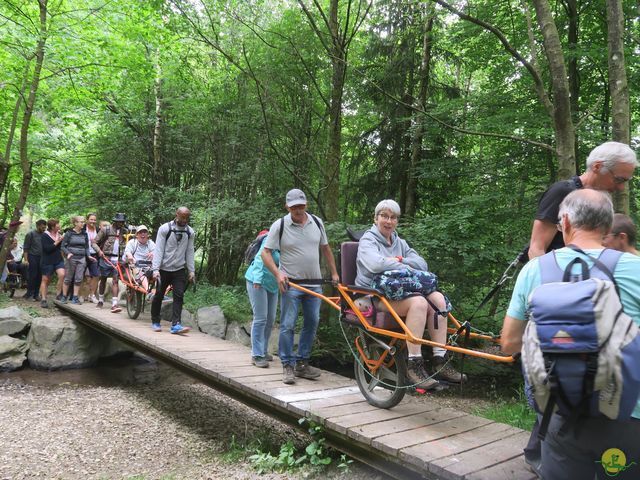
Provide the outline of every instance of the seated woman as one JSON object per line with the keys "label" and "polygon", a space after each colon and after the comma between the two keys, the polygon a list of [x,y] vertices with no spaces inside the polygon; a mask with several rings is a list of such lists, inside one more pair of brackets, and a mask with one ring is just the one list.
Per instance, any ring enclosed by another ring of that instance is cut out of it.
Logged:
{"label": "seated woman", "polygon": [[[421,283],[426,284],[432,280],[435,289],[436,278],[428,270],[427,262],[396,233],[400,208],[395,200],[382,200],[375,208],[374,224],[360,239],[358,248],[356,285],[367,288],[378,288],[381,281],[389,281],[395,277],[399,279],[406,274],[410,274]],[[405,325],[415,337],[422,338],[427,325],[431,341],[446,344],[447,320],[444,315],[437,315],[427,299],[441,312],[446,311],[448,302],[440,292],[428,290],[428,285],[424,285],[422,291],[430,291],[425,295],[401,288],[395,289],[394,296],[400,299],[389,299],[390,304],[398,315],[405,317]],[[452,383],[459,383],[467,378],[452,368],[445,358],[446,349],[439,347],[433,347],[433,367],[436,373],[431,379],[425,369],[420,344],[407,342],[408,356],[407,380],[419,388],[432,389],[438,386],[437,379]],[[382,311],[386,308],[380,302],[376,307]]]}
{"label": "seated woman", "polygon": [[154,241],[149,238],[149,231],[145,225],[140,225],[136,230],[135,238],[130,239],[127,243],[123,256],[124,261],[132,265],[132,271],[136,279],[145,290],[149,291],[149,279],[152,273],[151,268],[155,247]]}

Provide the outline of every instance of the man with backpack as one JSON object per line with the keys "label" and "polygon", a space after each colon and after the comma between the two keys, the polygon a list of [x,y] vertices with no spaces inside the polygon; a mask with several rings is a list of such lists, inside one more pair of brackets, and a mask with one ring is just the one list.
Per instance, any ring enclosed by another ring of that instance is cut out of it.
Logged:
{"label": "man with backpack", "polygon": [[[286,385],[295,383],[295,377],[314,379],[320,376],[320,371],[308,364],[319,321],[321,299],[288,286],[290,278],[310,290],[321,293],[321,275],[319,252],[323,253],[331,272],[332,281],[338,282],[339,278],[335,262],[322,221],[314,215],[307,212],[307,201],[304,192],[298,189],[293,189],[286,194],[286,207],[290,214],[272,223],[262,254],[264,264],[276,279],[281,293],[281,306],[279,348],[279,356],[283,366],[283,381]],[[301,303],[303,310],[303,322],[297,354],[293,353],[295,325]],[[275,250],[280,250],[280,267],[276,266],[273,256]]]}
{"label": "man with backpack", "polygon": [[152,301],[151,312],[152,329],[157,332],[161,332],[160,317],[161,305],[168,286],[173,286],[172,325],[169,331],[173,334],[185,334],[191,329],[181,324],[181,316],[187,281],[194,284],[195,280],[194,242],[195,238],[195,231],[188,225],[190,218],[190,210],[186,207],[177,208],[175,219],[160,226],[157,232],[155,249],[152,264],[153,278],[160,281],[160,288],[156,288],[156,292]]}
{"label": "man with backpack", "polygon": [[502,350],[509,354],[521,353],[526,382],[533,387],[535,406],[540,415],[540,436],[544,438],[539,474],[546,480],[605,477],[614,475],[618,478],[640,478],[640,443],[636,440],[640,429],[640,333],[640,258],[630,254],[602,248],[602,240],[612,227],[613,207],[608,194],[590,189],[576,190],[566,196],[559,208],[559,226],[566,246],[532,260],[523,268],[517,280],[502,330]]}
{"label": "man with backpack", "polygon": [[111,313],[119,313],[122,308],[118,305],[119,281],[119,276],[115,265],[120,259],[126,244],[126,237],[128,230],[124,225],[126,221],[126,216],[122,213],[116,213],[112,221],[112,225],[100,229],[91,245],[99,258],[98,264],[100,272],[100,277],[98,291],[98,299],[97,308],[102,308],[104,303],[104,296],[106,288],[106,283],[109,276],[112,280],[112,302]]}

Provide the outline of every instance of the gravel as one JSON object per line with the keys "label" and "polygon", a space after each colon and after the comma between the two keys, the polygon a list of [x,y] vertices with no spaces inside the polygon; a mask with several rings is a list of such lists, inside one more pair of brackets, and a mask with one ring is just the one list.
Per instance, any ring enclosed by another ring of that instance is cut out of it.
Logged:
{"label": "gravel", "polygon": [[259,474],[247,458],[252,453],[230,448],[231,444],[241,445],[259,439],[276,447],[291,439],[302,447],[310,440],[298,431],[225,396],[203,385],[189,382],[121,385],[116,386],[80,385],[69,382],[53,385],[25,381],[23,377],[0,377],[0,479],[128,479],[132,480],[227,479],[295,479],[302,478],[384,480],[388,478],[355,461],[346,474],[334,468],[321,472],[307,468],[281,473]]}

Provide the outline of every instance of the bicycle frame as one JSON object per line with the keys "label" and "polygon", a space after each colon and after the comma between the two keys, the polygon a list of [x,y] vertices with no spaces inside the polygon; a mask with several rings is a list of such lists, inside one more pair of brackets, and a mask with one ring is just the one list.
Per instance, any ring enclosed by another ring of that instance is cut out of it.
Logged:
{"label": "bicycle frame", "polygon": [[[402,319],[395,311],[386,298],[371,290],[338,284],[336,287],[341,296],[337,297],[328,297],[293,283],[289,283],[290,286],[305,293],[319,298],[338,311],[342,311],[341,304],[343,300],[356,316],[364,329],[369,332],[390,337],[393,343],[400,340],[411,343],[443,348],[449,351],[502,363],[513,363],[516,359],[512,356],[497,355],[449,344],[444,344],[421,338],[415,337],[410,331]],[[373,295],[383,304],[388,312],[394,319],[401,331],[391,330],[374,326],[361,312],[351,297],[352,294]],[[448,312],[448,320],[454,327],[447,327],[448,334],[456,334],[463,326],[452,314]],[[485,340],[500,344],[499,337],[470,332],[467,337],[471,338]],[[378,369],[385,359],[381,358],[373,367]],[[362,355],[361,348],[357,348]]]}

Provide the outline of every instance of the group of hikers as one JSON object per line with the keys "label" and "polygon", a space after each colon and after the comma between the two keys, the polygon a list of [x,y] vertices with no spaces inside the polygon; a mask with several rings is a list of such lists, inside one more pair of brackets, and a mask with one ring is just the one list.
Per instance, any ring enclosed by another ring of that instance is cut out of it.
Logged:
{"label": "group of hikers", "polygon": [[[634,151],[626,144],[607,142],[593,149],[586,161],[586,173],[555,183],[542,195],[533,224],[528,251],[529,259],[517,279],[501,332],[501,350],[508,355],[522,354],[527,398],[538,414],[524,457],[536,475],[544,479],[591,479],[611,474],[613,467],[618,478],[639,478],[640,443],[633,437],[640,432],[640,355],[634,354],[633,345],[640,351],[640,260],[636,246],[636,227],[627,215],[615,214],[610,194],[624,189],[638,165]],[[136,278],[147,288],[154,282],[161,284],[153,298],[151,312],[152,330],[161,332],[160,309],[167,287],[173,286],[172,333],[185,333],[190,329],[180,323],[186,283],[195,281],[193,229],[189,225],[190,211],[181,206],[172,221],[159,226],[154,244],[145,225],[138,226],[132,239],[123,214],[117,213],[109,224],[99,225],[95,214],[73,217],[73,226],[62,235],[58,219],[38,220],[35,229],[26,235],[21,268],[12,250],[9,270],[22,268],[29,280],[25,297],[40,301],[43,308],[48,308],[47,289],[53,273],[58,275],[57,301],[80,303],[79,290],[84,277],[88,276],[88,300],[102,307],[108,277],[112,279],[112,313],[119,313],[117,261],[131,264]],[[262,369],[270,366],[269,342],[280,298],[278,353],[283,369],[283,384],[295,384],[296,378],[317,379],[322,372],[309,364],[320,317],[321,297],[290,287],[290,281],[316,294],[322,294],[321,253],[327,263],[332,283],[340,280],[323,221],[308,211],[305,192],[292,188],[284,198],[288,214],[274,221],[252,244],[245,275],[247,292],[253,312],[251,332],[251,363]],[[356,261],[356,286],[381,292],[415,338],[422,338],[426,330],[434,343],[447,344],[447,316],[451,306],[425,260],[396,232],[401,211],[396,200],[380,200],[373,212],[373,224],[360,238]],[[443,347],[433,347],[431,359],[424,359],[421,345],[407,342],[407,384],[435,392],[445,384],[466,382],[467,376],[455,369]],[[605,297],[593,294],[578,296],[577,288],[561,289],[561,284],[590,278],[612,281],[620,307],[604,344],[598,327],[575,334],[570,321],[587,323],[607,317],[601,311],[593,312],[593,304]],[[569,351],[583,342],[597,345],[593,356],[581,351],[576,363],[587,366],[576,375],[585,380],[577,408],[561,393],[571,382],[564,383],[563,359],[555,354]],[[609,360],[619,363],[609,377],[602,379],[599,374]],[[296,351],[294,338],[300,307],[303,318]],[[611,336],[619,344],[618,353],[604,349]],[[625,332],[615,332],[620,317],[629,321]],[[372,306],[380,312],[388,307],[373,299]],[[635,381],[638,387],[634,397],[628,399]],[[567,328],[557,326],[566,320]],[[538,362],[537,372],[530,366]]]}
{"label": "group of hikers", "polygon": [[[116,213],[110,221],[99,222],[96,213],[71,218],[72,226],[61,233],[60,221],[54,218],[37,220],[34,229],[25,235],[23,246],[20,250],[16,238],[7,258],[7,274],[17,273],[27,278],[27,289],[23,297],[39,302],[42,308],[49,308],[48,294],[49,286],[54,273],[58,280],[55,299],[61,303],[81,304],[84,300],[96,304],[96,308],[104,308],[107,279],[111,279],[111,313],[121,313],[119,302],[119,263],[130,268],[134,279],[153,298],[151,306],[152,330],[161,332],[160,313],[163,299],[168,288],[172,288],[173,303],[170,333],[176,334],[187,333],[191,328],[182,325],[181,320],[184,293],[188,282],[195,282],[194,240],[195,236],[194,230],[189,226],[190,212],[187,207],[179,207],[173,220],[158,227],[155,243],[150,237],[149,229],[144,225],[134,227],[126,226],[127,219],[123,213]],[[79,295],[86,279],[88,293],[84,299]],[[162,287],[154,290],[156,295],[151,295],[151,286],[154,282]],[[20,222],[15,222],[11,227],[16,228]]]}
{"label": "group of hikers", "polygon": [[[542,195],[533,225],[528,251],[529,261],[518,276],[502,330],[501,347],[505,354],[516,354],[541,347],[524,334],[528,323],[536,323],[529,300],[540,284],[593,277],[613,281],[630,326],[625,331],[629,341],[618,346],[640,345],[637,326],[640,322],[640,258],[636,249],[636,227],[627,215],[616,214],[609,194],[622,190],[632,177],[638,163],[634,152],[628,145],[607,141],[593,150],[587,159],[585,173],[554,184]],[[334,283],[339,279],[322,220],[307,211],[306,195],[296,188],[287,193],[285,203],[288,213],[258,235],[259,246],[245,274],[247,291],[253,310],[251,336],[252,364],[265,369],[272,360],[268,347],[280,293],[280,322],[278,351],[283,367],[283,383],[294,384],[297,377],[315,379],[321,372],[308,363],[318,324],[321,298],[288,286],[289,281],[321,294],[320,251],[324,256]],[[605,381],[596,379],[589,392],[585,385],[580,401],[590,403],[594,389],[611,388],[617,391],[615,399],[622,405],[620,393],[626,380],[625,393],[634,395],[624,407],[606,416],[582,406],[573,412],[551,406],[546,413],[542,411],[544,385],[536,387],[534,374],[526,385],[528,401],[539,412],[524,456],[532,471],[545,480],[603,478],[614,473],[621,478],[639,478],[640,444],[633,437],[640,432],[640,400],[634,385],[640,386],[640,354],[628,358],[620,352],[612,362],[630,362]],[[446,319],[451,307],[447,298],[437,288],[437,279],[428,269],[427,262],[398,235],[396,229],[401,212],[397,201],[386,199],[378,203],[373,213],[373,224],[358,241],[356,286],[381,291],[415,337],[421,338],[426,330],[433,341],[446,345]],[[463,382],[468,379],[448,361],[445,348],[434,346],[430,362],[425,361],[419,344],[407,343],[407,384],[427,390],[439,390],[442,384]],[[545,303],[577,305],[572,289],[559,303],[553,284],[550,296],[539,301],[538,310],[545,310]],[[549,343],[567,347],[585,340],[558,329]],[[300,305],[304,316],[297,349],[294,353],[294,329]],[[556,375],[545,351],[542,366],[543,373]],[[375,309],[385,310],[385,304],[374,301]],[[626,455],[626,463],[620,460],[619,451]],[[612,323],[614,331],[619,316],[618,312]],[[579,421],[568,421],[566,417],[579,417]],[[600,354],[601,364],[606,362],[604,354]]]}

